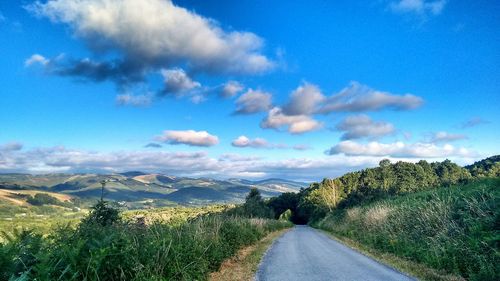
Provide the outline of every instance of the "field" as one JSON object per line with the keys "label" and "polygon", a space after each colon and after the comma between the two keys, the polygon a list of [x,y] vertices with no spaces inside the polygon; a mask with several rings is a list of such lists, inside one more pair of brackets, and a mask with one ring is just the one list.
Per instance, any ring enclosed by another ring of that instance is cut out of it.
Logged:
{"label": "field", "polygon": [[459,275],[471,280],[500,280],[499,226],[500,210],[500,178],[477,181],[464,186],[443,187],[432,190],[379,201],[366,205],[335,211],[319,222],[318,226],[339,236],[351,239],[364,245],[382,252],[390,253],[450,273]]}

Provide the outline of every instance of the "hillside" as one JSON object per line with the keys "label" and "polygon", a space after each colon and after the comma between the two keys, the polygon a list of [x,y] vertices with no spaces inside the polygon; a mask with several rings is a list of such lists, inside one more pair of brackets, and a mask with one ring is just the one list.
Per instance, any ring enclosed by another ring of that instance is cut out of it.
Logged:
{"label": "hillside", "polygon": [[[439,187],[434,189],[378,201],[370,204],[334,211],[319,222],[318,226],[339,236],[351,239],[377,251],[394,254],[419,263],[473,280],[500,280],[500,266],[498,227],[500,196],[500,178],[480,180],[464,186]],[[434,279],[428,275],[423,279]]]}
{"label": "hillside", "polygon": [[47,192],[64,195],[83,200],[95,199],[101,197],[101,181],[106,181],[105,197],[109,200],[120,201],[122,205],[132,208],[154,206],[165,206],[174,204],[195,205],[218,203],[237,203],[242,201],[251,188],[256,188],[260,190],[264,197],[276,196],[284,192],[296,192],[301,188],[307,187],[306,183],[277,179],[253,181],[239,179],[221,180],[206,178],[196,178],[180,177],[158,174],[149,174],[136,171],[107,175],[93,174],[50,174],[40,175],[18,174],[0,174],[0,189],[3,195],[13,190],[23,190],[23,192]]}

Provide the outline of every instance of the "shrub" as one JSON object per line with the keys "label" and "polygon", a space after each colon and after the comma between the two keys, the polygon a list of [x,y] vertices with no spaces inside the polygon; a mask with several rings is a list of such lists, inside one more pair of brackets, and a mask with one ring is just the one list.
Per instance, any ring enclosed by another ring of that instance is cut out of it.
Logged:
{"label": "shrub", "polygon": [[336,234],[356,240],[368,246],[384,252],[388,252],[426,264],[431,267],[457,274],[471,280],[500,280],[500,258],[499,251],[500,241],[498,235],[500,228],[499,220],[500,216],[500,179],[482,180],[465,186],[453,186],[376,202],[368,205],[335,211],[320,222],[319,226]]}
{"label": "shrub", "polygon": [[20,279],[35,280],[205,280],[210,272],[217,270],[222,262],[244,246],[256,242],[269,232],[291,226],[289,222],[258,218],[247,218],[231,215],[227,213],[209,214],[191,219],[187,222],[173,225],[157,222],[150,224],[140,224],[122,219],[117,210],[110,207],[104,201],[100,201],[76,228],[66,226],[58,228],[46,237],[28,232],[12,237],[4,244],[0,244],[0,280]]}

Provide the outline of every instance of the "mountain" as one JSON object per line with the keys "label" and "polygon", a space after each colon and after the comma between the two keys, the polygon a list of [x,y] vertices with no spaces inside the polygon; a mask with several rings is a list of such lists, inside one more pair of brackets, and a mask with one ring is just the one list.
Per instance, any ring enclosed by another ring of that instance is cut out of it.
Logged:
{"label": "mountain", "polygon": [[160,206],[175,203],[179,204],[198,205],[214,203],[231,203],[242,202],[251,188],[258,188],[264,197],[276,196],[284,192],[296,192],[309,185],[306,183],[280,179],[270,179],[255,181],[240,179],[219,180],[208,178],[199,178],[179,177],[161,174],[145,173],[138,171],[105,175],[99,174],[46,174],[42,175],[20,174],[0,174],[0,190],[17,190],[47,192],[66,195],[83,200],[92,200],[101,197],[101,182],[106,181],[105,196],[108,200],[120,201],[124,204],[135,207],[141,207],[141,204]]}

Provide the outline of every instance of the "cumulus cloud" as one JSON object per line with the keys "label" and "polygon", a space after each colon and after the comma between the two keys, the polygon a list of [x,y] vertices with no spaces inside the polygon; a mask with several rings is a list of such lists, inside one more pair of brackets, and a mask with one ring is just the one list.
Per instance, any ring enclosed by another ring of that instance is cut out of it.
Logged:
{"label": "cumulus cloud", "polygon": [[350,116],[346,118],[336,126],[336,129],[344,132],[340,139],[344,140],[357,139],[361,138],[366,137],[374,138],[384,136],[393,133],[395,129],[393,125],[389,123],[378,121],[380,122],[373,121],[369,116],[365,115],[358,115],[354,116]]}
{"label": "cumulus cloud", "polygon": [[126,106],[128,105],[138,107],[145,107],[151,105],[153,98],[154,97],[150,94],[136,95],[130,94],[122,94],[116,96],[116,104],[120,106]]}
{"label": "cumulus cloud", "polygon": [[461,126],[462,129],[474,127],[481,125],[490,123],[489,121],[485,120],[480,117],[474,117],[462,123]]}
{"label": "cumulus cloud", "polygon": [[411,94],[397,95],[387,92],[376,90],[369,87],[358,82],[352,81],[349,86],[343,89],[338,93],[330,97],[328,97],[318,110],[319,113],[342,112],[352,112],[375,111],[384,109],[403,110],[411,110],[420,107],[423,103],[423,99]]}
{"label": "cumulus cloud", "polygon": [[394,1],[389,4],[390,10],[396,13],[410,13],[422,16],[431,15],[435,16],[441,14],[447,3],[447,0],[436,0],[432,1],[424,0],[400,0],[398,1]]}
{"label": "cumulus cloud", "polygon": [[25,60],[25,66],[31,66],[37,64],[41,64],[39,65],[46,66],[49,62],[49,60],[43,56],[39,54],[33,54],[32,56]]}
{"label": "cumulus cloud", "polygon": [[192,130],[178,131],[168,130],[164,131],[162,135],[155,138],[156,141],[162,142],[175,145],[180,144],[185,144],[191,146],[199,146],[206,147],[213,146],[219,143],[218,137],[210,134],[206,131],[196,131]]}
{"label": "cumulus cloud", "polygon": [[316,85],[305,82],[295,90],[291,93],[289,102],[283,106],[282,110],[284,114],[291,115],[309,115],[315,112],[317,105],[325,100],[324,96]]}
{"label": "cumulus cloud", "polygon": [[181,65],[186,66],[192,71],[213,74],[256,74],[271,70],[275,63],[262,54],[263,40],[258,36],[250,32],[226,31],[213,19],[206,18],[179,6],[168,0],[149,0],[145,1],[127,0],[50,0],[44,3],[38,1],[25,7],[37,17],[47,18],[54,23],[67,25],[75,37],[81,39],[98,60],[88,58],[59,60],[50,65],[52,74],[78,77],[92,81],[112,80],[120,85],[143,81],[148,74],[155,73],[161,69],[166,69]]}
{"label": "cumulus cloud", "polygon": [[236,81],[228,81],[228,82],[224,84],[221,88],[219,95],[224,98],[231,98],[235,96],[242,91],[243,91],[244,87],[242,84]]}
{"label": "cumulus cloud", "polygon": [[194,81],[187,75],[185,71],[179,68],[173,68],[175,69],[161,70],[161,73],[164,79],[164,88],[161,93],[161,95],[172,94],[180,96],[191,90],[198,88],[202,85],[198,82]]}
{"label": "cumulus cloud", "polygon": [[260,112],[268,110],[272,105],[272,94],[259,90],[248,89],[247,91],[236,100],[237,107],[234,114],[251,114]]}
{"label": "cumulus cloud", "polygon": [[269,146],[269,143],[264,139],[260,138],[250,139],[248,137],[241,135],[243,136],[240,136],[236,139],[231,142],[232,146],[237,147],[246,147],[261,148],[265,148]]}
{"label": "cumulus cloud", "polygon": [[251,139],[243,135],[232,141],[232,146],[237,147],[243,148],[246,147],[256,148],[275,149],[286,149],[290,148],[288,145],[284,144],[280,144],[270,143],[266,140],[262,138],[257,138]]}
{"label": "cumulus cloud", "polygon": [[400,158],[400,157],[419,158],[428,158],[459,157],[472,157],[476,155],[474,152],[462,147],[457,147],[447,144],[443,146],[439,146],[431,143],[417,143],[409,144],[401,142],[388,143],[372,142],[365,144],[348,140],[341,142],[329,149],[326,153],[330,155],[342,154],[350,156],[384,156]]}
{"label": "cumulus cloud", "polygon": [[323,127],[323,124],[307,115],[287,115],[283,113],[282,109],[278,107],[273,107],[268,113],[267,117],[260,123],[260,127],[266,129],[275,129],[277,130],[283,127],[286,127],[288,132],[295,134],[301,134],[303,133],[317,130]]}
{"label": "cumulus cloud", "polygon": [[460,140],[468,138],[466,137],[468,136],[461,134],[456,134],[450,133],[443,131],[439,131],[441,132],[437,132],[433,133],[430,139],[430,142],[435,143],[444,142],[448,142]]}

